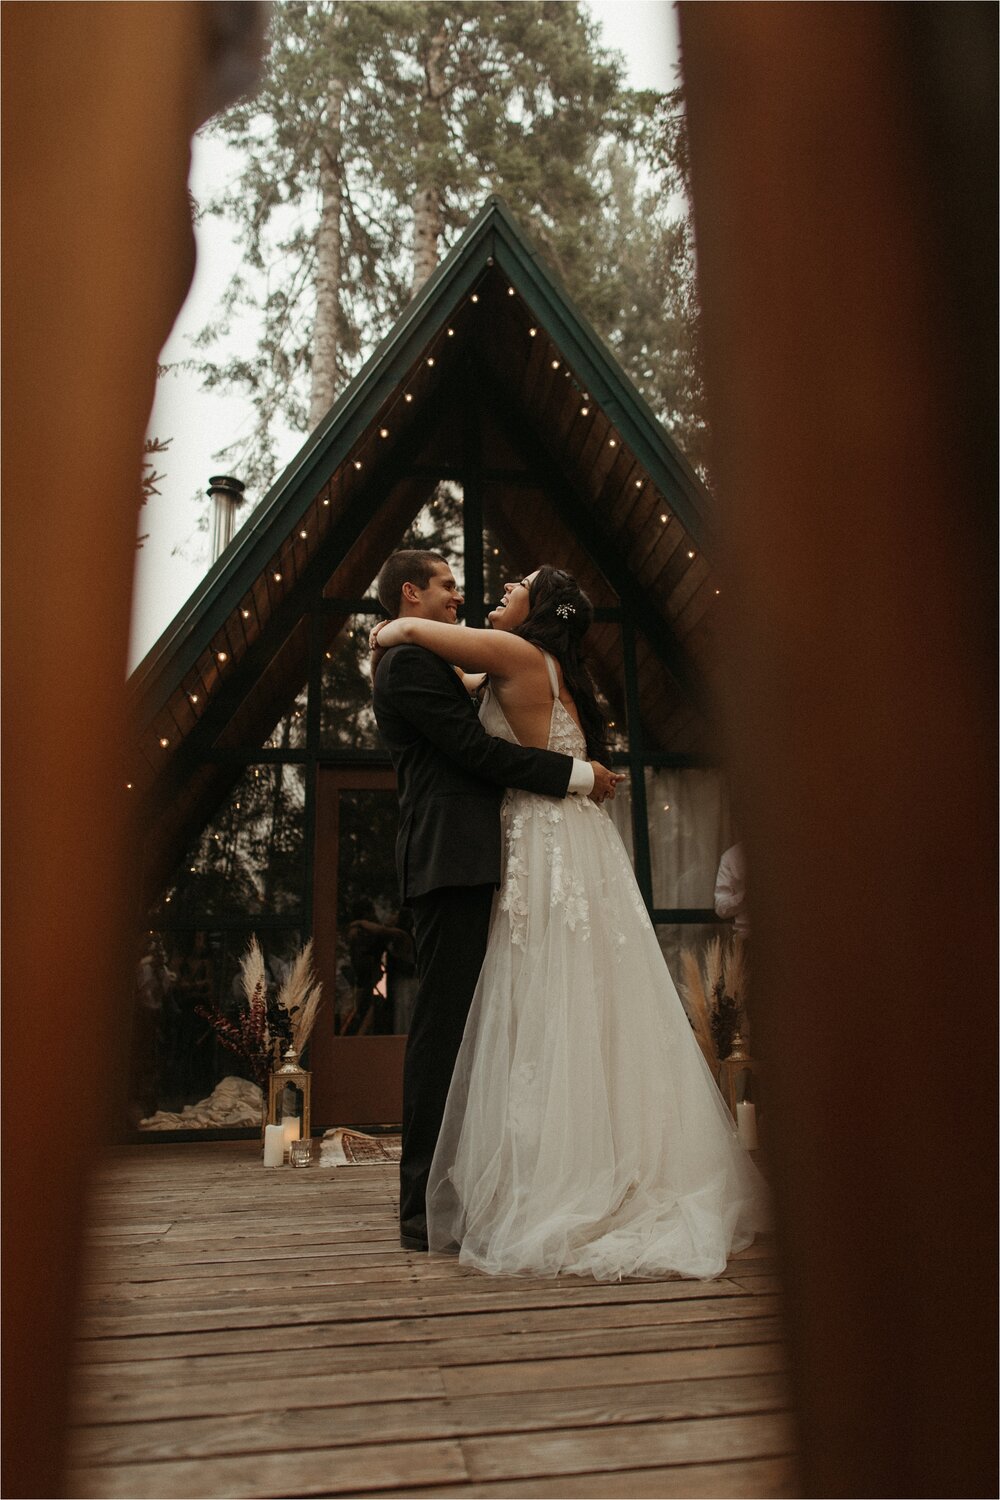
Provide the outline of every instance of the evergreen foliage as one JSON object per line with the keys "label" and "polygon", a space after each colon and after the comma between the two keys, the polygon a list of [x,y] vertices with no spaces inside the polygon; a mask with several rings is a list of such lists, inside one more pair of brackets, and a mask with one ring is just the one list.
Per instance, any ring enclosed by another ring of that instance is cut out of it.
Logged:
{"label": "evergreen foliage", "polygon": [[[252,439],[220,452],[258,494],[275,477],[275,418],[302,432],[312,429],[491,191],[502,196],[693,462],[703,463],[703,426],[696,364],[692,245],[684,212],[685,148],[680,97],[627,90],[619,58],[600,47],[598,32],[576,0],[280,0],[273,8],[267,66],[259,91],[221,116],[210,128],[229,141],[242,165],[230,188],[202,209],[234,220],[247,267],[229,286],[217,319],[199,335],[204,384],[246,390],[257,414]],[[245,315],[260,319],[257,355],[213,361],[208,352]]]}

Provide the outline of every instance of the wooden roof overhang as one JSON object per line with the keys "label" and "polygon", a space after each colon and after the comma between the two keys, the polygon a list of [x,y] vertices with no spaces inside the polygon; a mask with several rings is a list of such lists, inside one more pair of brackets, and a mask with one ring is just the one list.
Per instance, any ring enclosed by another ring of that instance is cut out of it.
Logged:
{"label": "wooden roof overhang", "polygon": [[[713,547],[707,492],[644,401],[517,228],[500,199],[492,198],[243,526],[129,681],[134,746],[131,788],[147,838],[151,884],[163,878],[233,783],[238,748],[262,743],[305,678],[315,603],[325,597],[321,628],[328,643],[348,617],[334,602],[358,597],[440,479],[454,476],[476,491],[488,525],[521,568],[549,561],[572,570],[598,606],[622,601],[636,629],[634,668],[647,747],[694,755],[711,753],[705,687],[713,656],[714,583],[709,560]],[[622,669],[617,626],[604,623],[589,633],[595,671],[613,700]]]}

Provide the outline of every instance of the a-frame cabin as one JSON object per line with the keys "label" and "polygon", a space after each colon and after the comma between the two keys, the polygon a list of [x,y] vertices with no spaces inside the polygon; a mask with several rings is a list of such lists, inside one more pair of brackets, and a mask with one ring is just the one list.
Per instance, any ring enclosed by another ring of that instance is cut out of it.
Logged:
{"label": "a-frame cabin", "polygon": [[480,626],[502,580],[548,561],[578,577],[598,610],[588,647],[593,673],[609,704],[616,763],[630,772],[630,791],[614,808],[669,962],[710,921],[714,868],[729,836],[727,804],[706,710],[718,596],[706,492],[680,451],[496,198],[487,205],[247,521],[129,682],[135,735],[129,785],[145,850],[137,923],[148,936],[140,969],[134,1114],[195,1102],[236,1065],[216,1051],[193,1007],[208,1000],[231,1001],[239,956],[254,931],[275,968],[310,935],[329,1001],[311,1049],[318,1126],[398,1119],[401,1006],[373,989],[372,961],[345,941],[348,922],[363,911],[392,926],[398,906],[392,864],[395,812],[393,778],[368,708],[366,636],[377,611],[371,582],[389,551],[438,537],[441,515],[450,517],[453,566],[465,589],[465,619]]}

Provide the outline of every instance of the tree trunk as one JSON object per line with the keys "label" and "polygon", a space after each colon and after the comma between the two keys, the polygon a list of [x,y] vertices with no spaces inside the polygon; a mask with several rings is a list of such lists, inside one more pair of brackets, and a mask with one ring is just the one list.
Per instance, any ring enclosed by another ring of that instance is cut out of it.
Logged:
{"label": "tree trunk", "polygon": [[[341,325],[340,288],[342,269],[342,217],[343,201],[342,116],[345,90],[343,80],[333,78],[327,100],[327,127],[321,148],[322,156],[320,171],[321,213],[316,245],[316,311],[313,335],[309,424],[313,430],[327,413],[336,395],[339,375],[338,354]],[[333,33],[343,21],[338,7],[330,25]]]}
{"label": "tree trunk", "polygon": [[438,147],[444,142],[443,98],[447,90],[442,61],[448,37],[442,22],[428,41],[424,65],[426,85],[421,108],[419,130],[421,149],[414,200],[414,267],[412,289],[414,295],[432,273],[437,263],[439,242],[442,231],[441,190],[436,177],[435,165],[439,157]]}

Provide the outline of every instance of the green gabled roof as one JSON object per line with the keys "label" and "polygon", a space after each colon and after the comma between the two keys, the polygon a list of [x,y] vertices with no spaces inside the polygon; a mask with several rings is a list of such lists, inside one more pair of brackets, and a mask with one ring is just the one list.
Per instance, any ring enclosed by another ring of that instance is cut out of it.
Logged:
{"label": "green gabled roof", "polygon": [[281,548],[320,489],[334,477],[449,317],[494,266],[517,292],[615,430],[700,551],[712,544],[707,491],[653,412],[517,226],[502,200],[491,197],[312,435],[248,517],[227,548],[128,680],[133,721],[139,730],[160,712]]}

